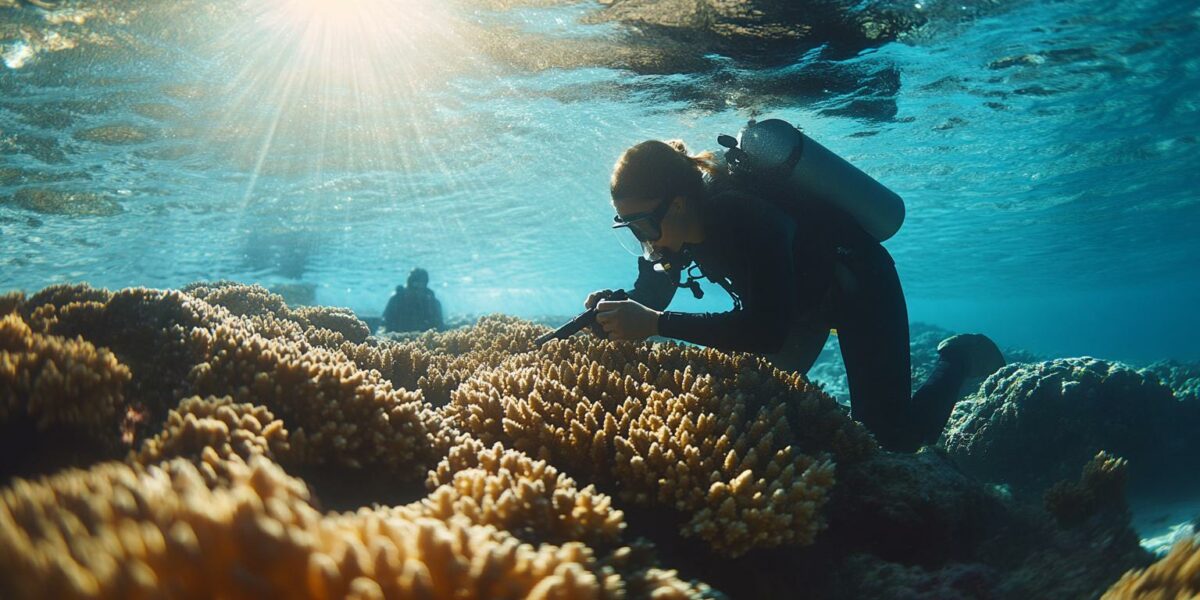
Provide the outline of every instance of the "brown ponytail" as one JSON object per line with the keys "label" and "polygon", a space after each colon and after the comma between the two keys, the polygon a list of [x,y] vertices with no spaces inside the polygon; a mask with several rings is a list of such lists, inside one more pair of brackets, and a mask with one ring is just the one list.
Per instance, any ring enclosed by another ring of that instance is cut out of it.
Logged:
{"label": "brown ponytail", "polygon": [[615,164],[610,184],[612,200],[672,198],[678,195],[697,200],[704,196],[704,175],[717,176],[719,170],[713,153],[707,151],[692,157],[681,140],[660,141],[650,140],[636,145],[625,151]]}

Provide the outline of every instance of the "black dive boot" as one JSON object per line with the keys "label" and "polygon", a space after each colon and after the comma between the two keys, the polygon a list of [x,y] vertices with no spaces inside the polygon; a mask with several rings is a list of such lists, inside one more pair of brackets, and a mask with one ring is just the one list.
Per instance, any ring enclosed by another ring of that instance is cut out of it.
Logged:
{"label": "black dive boot", "polygon": [[988,376],[1006,365],[1006,361],[996,344],[987,336],[980,334],[958,334],[945,339],[939,343],[937,350],[939,355],[949,360],[959,361],[966,369],[966,376],[969,380]]}

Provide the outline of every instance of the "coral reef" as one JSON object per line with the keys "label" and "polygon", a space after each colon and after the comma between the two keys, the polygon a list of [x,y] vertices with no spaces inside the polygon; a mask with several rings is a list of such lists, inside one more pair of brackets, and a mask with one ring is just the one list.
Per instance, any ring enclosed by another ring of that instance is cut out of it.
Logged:
{"label": "coral reef", "polygon": [[269,339],[245,329],[221,325],[214,330],[194,329],[191,340],[209,360],[196,365],[187,376],[194,393],[205,395],[230,395],[235,401],[265,406],[281,418],[291,432],[291,459],[304,463],[315,464],[335,463],[353,467],[378,466],[419,476],[433,463],[441,445],[437,439],[438,419],[427,407],[420,393],[394,389],[375,371],[356,368],[343,354],[283,338]]}
{"label": "coral reef", "polygon": [[34,333],[18,314],[10,313],[0,319],[0,434],[6,467],[0,470],[0,478],[6,479],[16,470],[27,469],[29,460],[79,464],[90,461],[82,457],[49,457],[44,454],[52,448],[58,452],[111,456],[120,447],[120,431],[126,407],[123,389],[131,378],[130,370],[111,353],[79,338],[70,339]]}
{"label": "coral reef", "polygon": [[[55,286],[27,297],[20,293],[0,295],[0,347],[73,348],[68,355],[39,354],[125,372],[116,411],[94,402],[78,414],[110,423],[96,431],[121,452],[52,464],[31,462],[28,470],[0,492],[0,572],[25,574],[0,580],[2,597],[124,597],[144,595],[247,597],[538,597],[667,598],[721,597],[695,576],[736,597],[895,598],[942,592],[947,597],[1095,597],[1127,571],[1151,564],[1131,528],[1120,488],[1125,463],[1101,455],[1078,482],[1056,486],[1043,505],[1021,503],[958,470],[944,453],[928,449],[912,456],[885,452],[834,401],[799,375],[776,371],[762,358],[679,345],[612,342],[584,336],[533,346],[544,326],[494,315],[459,330],[389,340],[368,336],[362,323],[342,309],[293,308],[261,287],[221,282],[191,285],[188,292]],[[61,471],[124,454],[125,462]],[[34,393],[19,385],[9,396],[27,404]],[[75,401],[108,388],[104,384],[71,396]],[[321,505],[349,512],[322,513]]]}
{"label": "coral reef", "polygon": [[1057,483],[1047,490],[1043,498],[1047,511],[1055,517],[1061,525],[1070,527],[1080,524],[1098,513],[1106,510],[1127,511],[1124,492],[1127,476],[1127,461],[1102,451],[1084,466],[1083,473],[1078,481],[1064,481]]}
{"label": "coral reef", "polygon": [[549,345],[539,353],[519,355],[462,383],[444,412],[449,423],[489,443],[497,441],[564,466],[614,488],[627,501],[671,507],[692,514],[684,533],[702,538],[716,550],[736,556],[756,547],[811,543],[823,524],[820,513],[834,480],[834,459],[852,461],[870,454],[875,447],[863,429],[847,417],[833,401],[799,378],[774,370],[761,359],[675,345],[644,346],[578,338]]}
{"label": "coral reef", "polygon": [[500,315],[491,315],[480,318],[475,324],[442,332],[428,332],[407,336],[400,341],[384,340],[374,344],[344,344],[337,347],[363,369],[375,369],[397,387],[422,390],[427,401],[437,407],[449,403],[451,391],[482,369],[496,366],[512,355],[534,349],[534,341],[545,330],[528,322]]}
{"label": "coral reef", "polygon": [[189,458],[197,467],[209,485],[228,484],[231,480],[227,463],[247,464],[254,456],[263,456],[278,463],[289,451],[288,434],[281,421],[277,420],[266,408],[249,404],[236,404],[229,398],[207,398],[193,397],[183,400],[178,407],[170,411],[162,430],[158,435],[145,441],[137,452],[130,457],[130,461],[149,466],[177,458]]}
{"label": "coral reef", "polygon": [[1146,569],[1132,571],[1126,574],[1103,595],[1102,600],[1146,600],[1195,598],[1200,595],[1200,542],[1184,541],[1175,546],[1168,555]]}
{"label": "coral reef", "polygon": [[476,440],[464,437],[429,474],[428,483],[431,493],[425,500],[399,510],[408,514],[445,519],[458,515],[467,516],[473,523],[493,526],[510,532],[525,541],[561,544],[574,539],[595,547],[618,543],[625,525],[621,511],[612,508],[611,499],[595,490],[593,485],[579,490],[574,481],[546,463],[496,444],[489,448]]}
{"label": "coral reef", "polygon": [[259,287],[223,283],[189,288],[198,294],[132,289],[111,293],[82,286],[51,287],[27,299],[21,309],[35,327],[61,335],[80,335],[111,350],[135,375],[128,394],[147,411],[146,428],[153,432],[180,400],[193,395],[231,397],[234,402],[264,406],[280,418],[291,433],[290,460],[303,464],[338,463],[353,466],[383,465],[419,478],[436,462],[444,443],[436,441],[437,417],[428,410],[419,392],[395,390],[375,372],[358,368],[339,352],[310,344],[305,330],[328,332],[340,344],[347,343],[343,334],[317,326],[331,323],[354,335],[353,323],[342,310],[305,310],[303,326],[279,298]]}
{"label": "coral reef", "polygon": [[85,471],[69,471],[39,482],[19,482],[0,494],[0,572],[23,574],[0,581],[0,593],[11,598],[62,597],[127,597],[163,594],[186,597],[409,598],[513,598],[622,597],[626,583],[648,589],[643,597],[678,598],[713,596],[705,587],[686,583],[658,569],[629,570],[628,548],[602,561],[589,546],[571,541],[559,545],[523,543],[505,531],[458,516],[442,519],[419,517],[403,511],[365,509],[341,516],[322,516],[312,504],[306,486],[262,457],[227,465],[230,482],[211,489],[193,464],[182,459],[146,468],[111,463]]}
{"label": "coral reef", "polygon": [[1123,365],[1090,358],[1069,358],[1034,364],[1010,365],[989,377],[978,391],[957,404],[944,433],[947,450],[964,469],[986,480],[1006,483],[1021,491],[1038,492],[1054,482],[1072,477],[1071,471],[1104,449],[1129,460],[1131,482],[1136,485],[1158,475],[1158,469],[1180,469],[1197,450],[1188,432],[1200,425],[1195,412],[1176,400],[1170,390],[1153,377],[1147,377]]}

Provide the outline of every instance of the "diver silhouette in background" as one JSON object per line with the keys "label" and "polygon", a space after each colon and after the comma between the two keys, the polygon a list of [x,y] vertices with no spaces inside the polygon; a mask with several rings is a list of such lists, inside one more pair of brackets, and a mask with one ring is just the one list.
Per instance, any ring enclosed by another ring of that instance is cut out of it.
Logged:
{"label": "diver silhouette in background", "polygon": [[[936,441],[966,379],[990,374],[1005,364],[997,345],[981,334],[963,334],[946,339],[938,346],[939,362],[920,390],[912,393],[908,316],[904,297],[891,255],[847,213],[812,201],[787,209],[739,186],[710,153],[691,157],[681,142],[646,141],[627,150],[615,165],[610,189],[616,214],[614,228],[628,228],[646,252],[638,261],[639,274],[628,300],[605,301],[606,290],[589,294],[584,306],[597,309],[596,321],[612,339],[638,340],[658,335],[727,350],[765,354],[778,368],[804,373],[812,366],[833,327],[837,330],[849,385],[852,417],[863,423],[886,449],[913,452],[922,444]],[[734,310],[722,313],[692,314],[664,311],[680,286],[680,275],[688,267],[689,283],[703,276],[719,284],[734,298]],[[664,271],[654,263],[673,263]]]}
{"label": "diver silhouette in background", "polygon": [[422,331],[432,329],[440,330],[444,327],[440,303],[428,286],[429,276],[426,270],[415,267],[409,274],[406,286],[397,286],[386,307],[383,316],[384,327],[391,332]]}

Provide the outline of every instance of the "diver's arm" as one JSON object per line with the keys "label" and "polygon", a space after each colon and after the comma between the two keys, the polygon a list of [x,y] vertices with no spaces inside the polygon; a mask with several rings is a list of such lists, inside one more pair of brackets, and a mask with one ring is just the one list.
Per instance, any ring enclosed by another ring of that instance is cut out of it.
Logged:
{"label": "diver's arm", "polygon": [[753,227],[759,231],[743,231],[746,248],[745,260],[749,261],[749,279],[741,296],[742,308],[722,313],[694,314],[664,311],[658,319],[658,331],[660,335],[729,351],[745,351],[759,353],[774,353],[781,350],[785,342],[796,306],[797,287],[795,277],[792,242],[795,231],[794,223],[789,219],[767,221],[756,219]]}
{"label": "diver's arm", "polygon": [[638,261],[638,276],[633,288],[629,293],[629,298],[649,308],[660,311],[666,308],[670,303],[677,289],[678,273],[673,276],[667,273],[654,270],[654,263],[639,256]]}

